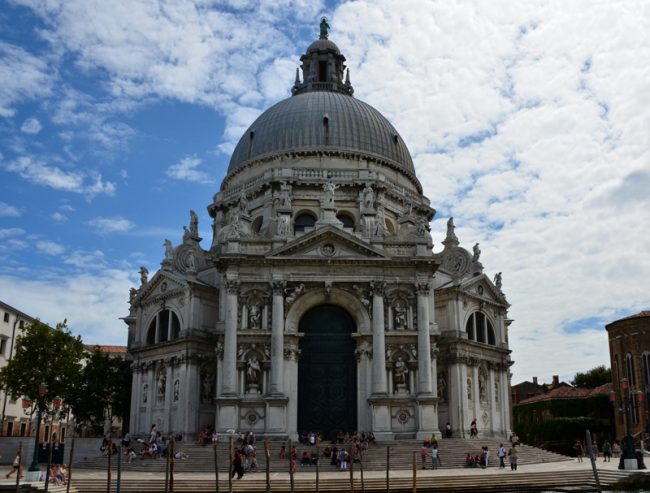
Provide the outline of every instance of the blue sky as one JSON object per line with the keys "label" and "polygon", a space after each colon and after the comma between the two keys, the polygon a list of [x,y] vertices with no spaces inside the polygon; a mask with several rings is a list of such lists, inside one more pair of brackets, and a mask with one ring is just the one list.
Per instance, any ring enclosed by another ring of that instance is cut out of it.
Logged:
{"label": "blue sky", "polygon": [[650,70],[649,13],[642,3],[586,2],[433,2],[413,0],[365,2],[181,0],[152,2],[143,0],[0,0],[0,300],[53,324],[65,318],[87,343],[124,344],[128,289],[137,283],[140,264],[154,273],[162,259],[164,238],[178,244],[191,208],[199,212],[201,230],[209,243],[207,206],[224,176],[232,149],[246,128],[264,109],[289,96],[299,57],[318,34],[318,19],[323,13],[330,19],[332,39],[347,57],[356,96],[380,110],[399,130],[412,153],[420,179],[438,214],[431,227],[438,252],[448,216],[454,215],[461,243],[468,248],[479,241],[488,275],[503,271],[504,289],[511,304],[514,381],[537,376],[547,381],[557,372],[564,378],[609,361],[604,323],[648,308],[650,261],[645,254],[650,238],[649,200]]}

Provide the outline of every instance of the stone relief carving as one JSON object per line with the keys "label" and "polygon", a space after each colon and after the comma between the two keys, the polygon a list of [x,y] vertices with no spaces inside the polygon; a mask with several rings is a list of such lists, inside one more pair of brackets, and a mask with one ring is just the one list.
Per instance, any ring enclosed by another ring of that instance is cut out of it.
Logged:
{"label": "stone relief carving", "polygon": [[129,301],[132,302],[135,298],[137,294],[137,289],[133,288],[130,288],[129,295]]}
{"label": "stone relief carving", "polygon": [[139,271],[141,282],[141,286],[143,286],[147,284],[148,280],[149,271],[143,266],[141,266]]}
{"label": "stone relief carving", "polygon": [[362,231],[362,235],[365,237],[370,237],[374,235],[375,229],[375,218],[371,216],[365,216],[361,219]]}
{"label": "stone relief carving", "polygon": [[472,383],[470,378],[467,378],[467,392],[468,400],[472,401]]}
{"label": "stone relief carving", "polygon": [[283,295],[286,287],[286,281],[270,281],[270,285],[273,293],[273,295]]}
{"label": "stone relief carving", "polygon": [[171,259],[172,257],[173,251],[173,247],[171,242],[168,238],[164,240],[165,252],[165,258],[167,259]]}
{"label": "stone relief carving", "polygon": [[187,251],[186,258],[188,269],[192,271],[196,270],[197,263],[196,254],[194,247],[190,247]]}
{"label": "stone relief carving", "polygon": [[179,399],[180,388],[180,384],[179,380],[175,380],[174,384],[173,397],[173,401],[178,403]]}
{"label": "stone relief carving", "polygon": [[286,236],[290,234],[290,224],[288,215],[284,215],[280,212],[278,212],[275,221],[275,231],[276,235],[281,236]]}
{"label": "stone relief carving", "polygon": [[383,297],[384,295],[385,290],[386,286],[386,282],[385,282],[381,280],[372,280],[374,281],[370,281],[371,291],[372,289],[371,295],[375,295]]}
{"label": "stone relief carving", "polygon": [[249,204],[245,193],[243,191],[239,199],[239,210],[241,214],[248,215],[249,213],[249,208],[248,204]]}
{"label": "stone relief carving", "polygon": [[225,286],[227,290],[228,294],[238,294],[239,292],[240,287],[241,283],[239,280],[226,280],[225,282]]}
{"label": "stone relief carving", "polygon": [[223,359],[224,353],[224,347],[223,343],[219,342],[218,341],[215,347],[215,353],[217,358],[219,359]]}
{"label": "stone relief carving", "polygon": [[284,351],[284,358],[287,360],[294,361],[298,361],[301,353],[301,350],[296,348],[285,348]]}
{"label": "stone relief carving", "polygon": [[332,286],[332,282],[328,281],[327,280],[324,284],[326,298],[327,297],[329,298],[331,291]]}
{"label": "stone relief carving", "polygon": [[499,404],[499,382],[497,381],[495,381],[494,388],[494,392],[495,392],[494,396],[494,400],[496,404]]}
{"label": "stone relief carving", "polygon": [[406,330],[406,308],[399,306],[399,304],[395,304],[393,308],[395,320],[394,321],[394,326],[396,330]]}
{"label": "stone relief carving", "polygon": [[143,387],[143,391],[142,400],[143,404],[147,404],[148,394],[148,385],[146,382]]}
{"label": "stone relief carving", "polygon": [[229,223],[230,227],[230,230],[228,234],[228,238],[241,238],[240,227],[241,219],[238,211],[232,211],[230,214],[230,219]]}
{"label": "stone relief carving", "polygon": [[427,221],[425,216],[419,216],[417,220],[418,227],[417,234],[420,237],[424,237],[430,231],[430,227],[428,221]]}
{"label": "stone relief carving", "polygon": [[285,303],[285,318],[287,313],[295,301],[303,294],[307,291],[305,285],[301,283],[295,288],[286,288],[285,291],[286,296]]}
{"label": "stone relief carving", "polygon": [[488,414],[487,411],[484,411],[481,418],[483,423],[484,427],[487,427],[489,423],[490,419]]}
{"label": "stone relief carving", "polygon": [[367,183],[361,193],[361,202],[364,208],[369,209],[373,209],[374,207],[375,196],[373,188]]}
{"label": "stone relief carving", "polygon": [[455,228],[453,217],[450,217],[448,221],[447,222],[447,231],[446,238],[449,239],[453,239],[457,240],[457,237],[454,232]]}
{"label": "stone relief carving", "polygon": [[423,296],[429,296],[430,291],[431,287],[430,283],[414,283],[418,295]]}
{"label": "stone relief carving", "polygon": [[327,180],[323,186],[323,189],[325,193],[325,203],[330,203],[330,204],[334,202],[334,193],[341,185],[336,185],[332,183],[332,177],[331,173],[328,173]]}
{"label": "stone relief carving", "polygon": [[379,205],[377,211],[377,215],[375,220],[374,229],[374,236],[382,237],[388,233],[386,224],[385,209],[383,205]]}
{"label": "stone relief carving", "polygon": [[370,300],[366,296],[364,290],[357,285],[355,284],[352,288],[355,295],[357,297],[369,314],[371,314],[371,305]]}

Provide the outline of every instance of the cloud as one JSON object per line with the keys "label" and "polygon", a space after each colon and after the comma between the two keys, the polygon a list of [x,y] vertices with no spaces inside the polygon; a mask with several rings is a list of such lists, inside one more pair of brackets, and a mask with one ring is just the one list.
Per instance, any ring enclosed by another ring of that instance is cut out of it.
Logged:
{"label": "cloud", "polygon": [[97,250],[93,252],[86,252],[79,250],[77,250],[64,260],[64,264],[69,264],[81,269],[96,269],[105,268],[107,264],[105,260],[105,256],[102,251]]}
{"label": "cloud", "polygon": [[38,134],[43,128],[39,121],[35,118],[28,118],[23,124],[21,128],[21,132],[33,135]]}
{"label": "cloud", "polygon": [[46,62],[23,49],[0,40],[0,116],[6,118],[14,116],[16,112],[15,106],[20,103],[50,96],[52,92],[52,86],[55,80]]}
{"label": "cloud", "polygon": [[130,231],[137,225],[129,220],[118,216],[113,218],[108,218],[98,217],[88,222],[88,224],[96,228],[96,233],[100,235],[105,236],[116,233],[125,233]]}
{"label": "cloud", "polygon": [[56,212],[51,215],[52,219],[58,222],[64,222],[68,220],[67,216],[64,215],[60,213]]}
{"label": "cloud", "polygon": [[[44,158],[28,156],[24,156],[2,165],[5,170],[17,173],[24,179],[34,184],[49,187],[57,190],[77,193],[85,195],[89,200],[99,194],[111,196],[115,195],[115,185],[110,182],[103,182],[100,174],[94,172],[90,173],[79,171],[64,171],[60,168],[50,163]],[[90,178],[91,184],[86,184],[86,178]]]}
{"label": "cloud", "polygon": [[67,204],[66,204],[59,206],[59,209],[70,212],[75,211],[75,208]]}
{"label": "cloud", "polygon": [[49,255],[61,255],[65,251],[65,247],[62,246],[54,242],[47,240],[37,241],[36,246],[40,253],[43,253]]}
{"label": "cloud", "polygon": [[8,229],[0,229],[0,239],[8,238],[9,237],[13,236],[17,236],[25,234],[25,230],[24,230],[20,228],[10,228]]}
{"label": "cloud", "polygon": [[170,166],[166,172],[167,175],[173,179],[182,180],[199,183],[213,183],[208,174],[202,171],[196,169],[202,162],[202,160],[195,157],[187,157],[182,159],[180,163]]}
{"label": "cloud", "polygon": [[11,206],[3,202],[0,202],[0,217],[17,217],[21,215],[20,211],[15,206]]}

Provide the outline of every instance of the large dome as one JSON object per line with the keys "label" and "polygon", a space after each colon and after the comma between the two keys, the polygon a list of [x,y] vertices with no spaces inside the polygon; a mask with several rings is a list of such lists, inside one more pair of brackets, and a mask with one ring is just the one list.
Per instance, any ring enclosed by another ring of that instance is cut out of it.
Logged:
{"label": "large dome", "polygon": [[250,126],[235,148],[228,170],[230,172],[246,161],[281,152],[332,149],[359,152],[390,161],[414,175],[415,174],[411,155],[395,128],[377,110],[350,95],[331,91],[310,91],[301,93],[278,103],[267,110]]}

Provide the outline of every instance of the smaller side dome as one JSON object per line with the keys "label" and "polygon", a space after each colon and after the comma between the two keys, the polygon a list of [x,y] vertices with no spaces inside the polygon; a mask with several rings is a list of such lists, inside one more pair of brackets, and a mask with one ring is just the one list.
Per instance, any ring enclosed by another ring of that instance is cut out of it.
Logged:
{"label": "smaller side dome", "polygon": [[337,45],[333,42],[326,38],[320,38],[315,41],[311,44],[307,50],[307,54],[314,52],[319,52],[331,51],[339,55],[342,54],[341,53]]}

